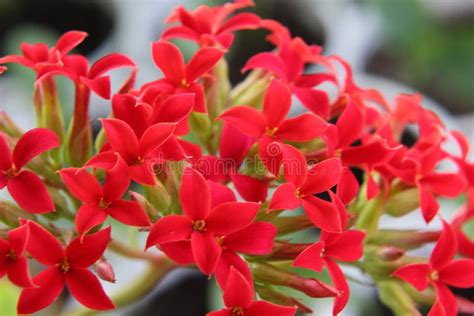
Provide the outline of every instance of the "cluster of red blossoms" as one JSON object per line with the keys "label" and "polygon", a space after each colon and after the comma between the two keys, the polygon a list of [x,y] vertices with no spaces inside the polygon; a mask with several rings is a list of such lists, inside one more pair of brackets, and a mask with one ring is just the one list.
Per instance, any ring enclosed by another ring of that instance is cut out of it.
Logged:
{"label": "cluster of red blossoms", "polygon": [[[321,47],[307,44],[276,21],[263,19],[252,13],[240,11],[253,5],[251,0],[240,0],[215,7],[201,6],[191,11],[179,6],[171,15],[161,39],[152,44],[151,56],[164,77],[135,88],[137,71],[134,61],[118,52],[105,56],[90,66],[85,56],[70,53],[88,34],[74,30],[63,35],[52,48],[44,44],[21,44],[22,55],[0,57],[0,64],[18,63],[36,72],[33,101],[38,127],[24,133],[2,112],[0,116],[0,188],[6,187],[16,204],[3,200],[0,205],[0,276],[6,275],[13,284],[23,288],[18,303],[18,314],[31,314],[55,303],[65,286],[78,302],[96,311],[123,307],[123,300],[107,297],[98,279],[115,282],[112,267],[103,256],[107,248],[126,257],[149,260],[155,270],[191,264],[210,277],[214,276],[223,293],[224,309],[207,314],[214,316],[295,315],[296,311],[312,313],[301,297],[334,297],[333,314],[338,315],[347,304],[350,293],[344,267],[357,268],[370,277],[379,290],[381,300],[398,315],[420,315],[418,305],[432,305],[429,315],[455,316],[458,310],[474,313],[474,303],[453,293],[452,289],[474,287],[474,243],[464,233],[464,224],[474,217],[474,163],[468,161],[469,143],[461,133],[447,130],[436,114],[422,107],[420,95],[399,95],[392,104],[374,89],[362,89],[354,82],[350,66],[341,57],[321,55]],[[229,83],[225,55],[232,47],[235,31],[265,29],[274,50],[250,57],[242,72],[250,71],[245,80],[234,87]],[[399,217],[418,211],[425,222],[442,221],[442,230],[389,230],[378,227],[381,217]],[[111,227],[102,228],[109,215],[114,226],[123,224],[146,236],[146,248],[157,247],[160,252],[146,252],[111,237]],[[69,124],[65,123],[55,81],[57,76],[66,76],[75,86],[74,112]],[[111,101],[111,116],[100,119],[102,129],[94,136],[89,115],[90,93]],[[437,197],[453,198],[463,195],[466,203],[449,219],[440,218]],[[131,71],[121,87],[112,94],[109,71],[125,67]],[[199,47],[187,63],[172,39],[193,41]],[[320,239],[296,244],[290,234],[306,230],[317,232]],[[429,260],[405,251],[436,242]],[[309,110],[305,113],[290,117],[290,109],[296,98]],[[403,144],[401,138],[410,127],[418,130],[414,144]],[[35,261],[47,267],[30,277],[28,261]],[[448,153],[443,147],[447,141],[457,142],[459,154]],[[438,171],[445,160],[456,167],[450,172]],[[322,271],[327,269],[332,285],[320,280]],[[304,269],[317,272],[311,277],[303,276]],[[301,292],[289,294],[285,287]],[[308,66],[319,71],[306,73]]]}

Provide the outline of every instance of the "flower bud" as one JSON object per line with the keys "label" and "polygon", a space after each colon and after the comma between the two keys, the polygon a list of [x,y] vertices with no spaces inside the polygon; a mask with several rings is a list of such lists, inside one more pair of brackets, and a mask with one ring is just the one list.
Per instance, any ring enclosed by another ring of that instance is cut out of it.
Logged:
{"label": "flower bud", "polygon": [[[146,201],[155,211],[159,210],[161,212],[165,214],[169,213],[169,211],[171,204],[171,198],[165,187],[157,180],[157,184],[153,186],[144,186],[144,195],[143,197]],[[139,202],[140,203],[140,199],[135,196]],[[147,208],[144,209],[148,212]],[[153,216],[150,217],[153,219]]]}
{"label": "flower bud", "polygon": [[395,315],[399,315],[416,316],[421,315],[418,310],[415,303],[411,297],[405,292],[403,288],[398,282],[392,281],[384,281],[376,283],[379,289],[379,296],[382,302],[392,310]]}
{"label": "flower bud", "polygon": [[115,283],[115,274],[112,266],[107,262],[105,258],[99,259],[94,266],[94,269],[98,276],[103,280],[108,282]]}
{"label": "flower bud", "polygon": [[258,294],[261,299],[269,301],[279,305],[288,306],[296,306],[298,312],[303,313],[307,313],[309,314],[313,312],[311,308],[303,304],[302,302],[295,298],[279,291],[270,286],[260,286],[256,285],[256,290]]}
{"label": "flower bud", "polygon": [[275,218],[272,222],[277,228],[279,236],[288,234],[308,228],[315,225],[309,220],[307,216],[303,215],[298,216],[283,216]]}
{"label": "flower bud", "polygon": [[205,90],[206,98],[206,103],[208,112],[211,119],[215,118],[221,113],[225,106],[227,102],[229,93],[231,87],[228,74],[228,65],[225,59],[221,59],[212,70],[214,76],[210,77],[205,77],[203,85]]}
{"label": "flower bud", "polygon": [[312,244],[293,244],[285,242],[280,241],[276,241],[274,244],[274,250],[272,254],[266,259],[271,260],[292,260],[296,258],[300,253],[311,245]]}
{"label": "flower bud", "polygon": [[35,215],[27,212],[10,202],[4,201],[0,201],[0,221],[9,226],[14,227],[18,226],[19,222],[18,218],[29,219],[35,221],[37,220]]}
{"label": "flower bud", "polygon": [[239,104],[242,105],[247,105],[255,108],[259,106],[263,100],[264,94],[270,80],[271,75],[261,70],[252,70],[249,74],[244,81],[237,85],[230,93],[230,103],[233,105]]}
{"label": "flower bud", "polygon": [[159,216],[158,212],[148,200],[142,195],[136,192],[130,191],[130,196],[131,200],[138,202],[140,205],[145,211],[151,220],[153,221],[157,220]]}
{"label": "flower bud", "polygon": [[409,188],[396,193],[390,195],[385,205],[386,212],[390,215],[396,217],[400,217],[405,215],[415,210],[419,207],[419,192],[418,188]]}
{"label": "flower bud", "polygon": [[389,246],[385,246],[387,247],[381,247],[378,252],[380,259],[384,261],[394,261],[398,259],[404,255],[405,254],[405,250],[400,248]]}
{"label": "flower bud", "polygon": [[293,273],[285,271],[268,264],[257,264],[259,263],[253,265],[252,269],[254,277],[257,281],[269,284],[284,286],[289,287],[304,293],[309,296],[314,298],[331,297],[339,296],[341,294],[338,290],[323,282],[313,278],[305,278]]}
{"label": "flower bud", "polygon": [[380,230],[372,236],[367,240],[370,243],[380,245],[388,245],[401,248],[408,249],[416,248],[421,246],[426,243],[434,242],[438,239],[440,235],[440,231],[429,231],[423,232],[415,230]]}
{"label": "flower bud", "polygon": [[21,129],[17,126],[5,112],[1,111],[0,112],[0,132],[2,132],[10,136],[11,137],[20,138],[23,133]]}

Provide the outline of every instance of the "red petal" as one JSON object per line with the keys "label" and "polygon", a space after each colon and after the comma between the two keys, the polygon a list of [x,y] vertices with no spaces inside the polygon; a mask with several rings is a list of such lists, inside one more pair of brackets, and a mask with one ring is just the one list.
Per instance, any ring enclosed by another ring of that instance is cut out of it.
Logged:
{"label": "red petal", "polygon": [[60,175],[62,179],[68,188],[71,193],[80,200],[86,203],[93,203],[97,202],[101,199],[102,195],[102,189],[97,179],[92,175],[83,169],[75,168],[69,168],[60,170]]}
{"label": "red petal", "polygon": [[223,203],[230,202],[234,202],[237,200],[234,193],[230,188],[223,184],[209,180],[207,182],[209,186],[211,194],[211,198],[212,202],[211,204],[211,208],[213,208]]}
{"label": "red petal", "polygon": [[302,192],[309,194],[314,194],[323,192],[328,190],[334,186],[339,183],[343,170],[341,162],[339,158],[331,158],[321,162],[317,164],[308,171],[307,179],[305,183],[302,188]]}
{"label": "red petal", "polygon": [[231,311],[228,309],[222,309],[220,310],[207,313],[206,316],[232,316]]}
{"label": "red petal", "polygon": [[81,240],[80,238],[76,238],[67,246],[66,251],[66,256],[73,267],[86,268],[92,265],[101,258],[105,251],[111,239],[111,230],[110,226],[93,234],[85,236]]}
{"label": "red petal", "polygon": [[65,33],[58,39],[58,40],[54,48],[59,51],[61,55],[65,55],[68,53],[84,41],[84,39],[89,35],[85,32],[77,31],[70,31]]}
{"label": "red petal", "polygon": [[235,269],[241,274],[245,277],[250,286],[253,286],[252,275],[250,270],[246,263],[240,256],[233,252],[224,250],[222,253],[216,268],[215,273],[216,280],[218,284],[221,289],[225,289],[230,272],[231,268]]}
{"label": "red petal", "polygon": [[219,151],[220,157],[230,161],[235,164],[235,168],[239,167],[251,146],[252,144],[252,139],[249,137],[243,134],[236,128],[229,124],[224,123],[221,133],[219,144]]}
{"label": "red petal", "polygon": [[436,294],[437,298],[434,304],[428,314],[428,316],[453,316],[458,315],[457,310],[457,302],[455,297],[451,291],[447,286],[440,284],[435,284]]}
{"label": "red petal", "polygon": [[149,161],[145,161],[144,163],[137,165],[135,165],[129,166],[130,173],[133,180],[141,184],[148,185],[152,185],[152,186],[156,184],[156,178]]}
{"label": "red petal", "polygon": [[[284,159],[282,161],[283,171],[286,181],[293,183],[295,187],[300,188],[306,182],[308,170],[307,169],[307,162],[304,156],[299,150],[292,146],[288,145],[281,145],[280,147],[283,152]],[[270,144],[275,145],[274,148],[278,149],[277,144]]]}
{"label": "red petal", "polygon": [[357,195],[359,189],[359,185],[357,180],[351,170],[347,167],[343,168],[343,169],[341,178],[337,187],[337,194],[344,203],[345,204],[349,204]]}
{"label": "red petal", "polygon": [[322,230],[329,232],[334,232],[336,233],[341,232],[341,222],[339,210],[337,208],[334,203],[328,202],[316,197],[312,196],[307,196],[301,199],[304,210],[308,217],[313,223],[314,225],[318,227]]}
{"label": "red petal", "polygon": [[169,215],[162,218],[155,223],[152,227],[148,236],[146,248],[149,248],[155,245],[159,244],[179,241],[184,240],[188,240],[192,232],[192,223],[189,218],[181,215]]}
{"label": "red petal", "polygon": [[18,141],[13,151],[12,159],[16,169],[18,170],[26,164],[33,158],[47,151],[57,147],[61,144],[58,138],[55,133],[50,130],[43,128],[35,128],[25,133]]}
{"label": "red petal", "polygon": [[340,290],[341,295],[335,297],[333,308],[333,315],[338,315],[344,308],[347,304],[350,294],[350,289],[346,279],[343,272],[339,266],[334,262],[330,260],[326,260],[326,265],[330,274],[334,286],[339,292]]}
{"label": "red petal", "polygon": [[174,26],[176,27],[171,27],[164,30],[161,36],[161,39],[167,39],[178,38],[192,40],[197,42],[199,41],[199,37],[194,30],[184,26]]}
{"label": "red petal", "polygon": [[65,254],[64,250],[62,246],[59,242],[52,234],[42,227],[36,223],[28,220],[28,224],[30,228],[30,238],[27,246],[27,250],[31,255],[34,258],[41,263],[54,266],[62,259],[64,258]]}
{"label": "red petal", "polygon": [[139,151],[141,157],[145,157],[150,154],[170,138],[173,133],[175,129],[176,124],[172,123],[160,123],[153,125],[146,129],[141,138],[139,142]]}
{"label": "red petal", "polygon": [[134,201],[117,200],[113,202],[106,210],[109,215],[115,219],[127,225],[141,227],[147,227],[151,225],[151,223],[146,213],[140,205],[140,204]]}
{"label": "red petal", "polygon": [[234,185],[237,191],[242,198],[247,201],[254,202],[265,202],[267,197],[269,183],[268,181],[260,180],[246,175],[238,174],[234,174],[231,178]]}
{"label": "red petal", "polygon": [[261,137],[265,132],[267,124],[265,118],[260,112],[253,108],[246,106],[235,106],[226,111],[218,117],[223,120],[230,125],[234,127],[244,134],[253,137]]}
{"label": "red petal", "polygon": [[206,219],[206,225],[207,229],[216,235],[226,235],[241,230],[250,224],[255,218],[261,204],[248,202],[246,203],[232,202],[228,202],[219,205],[211,210]]}
{"label": "red petal", "polygon": [[214,271],[221,254],[222,249],[217,243],[213,234],[209,232],[194,232],[191,236],[191,245],[194,258],[197,265],[202,272],[207,275],[211,275]]}
{"label": "red petal", "polygon": [[258,149],[259,157],[262,162],[265,166],[273,175],[278,176],[280,172],[281,165],[283,160],[283,154],[286,150],[285,151],[286,147],[290,147],[290,145],[286,145],[272,138],[267,135],[263,135],[258,144]]}
{"label": "red petal", "polygon": [[219,29],[216,33],[230,32],[247,29],[254,29],[258,27],[261,19],[256,14],[250,13],[244,12],[246,13],[240,13],[233,16],[226,21]]}
{"label": "red petal", "polygon": [[430,258],[430,262],[434,269],[440,269],[450,262],[454,257],[456,253],[457,249],[457,244],[454,232],[451,225],[442,220],[443,225],[443,229],[439,238],[433,250]]}
{"label": "red petal", "polygon": [[181,93],[173,95],[166,99],[163,103],[157,110],[155,114],[155,122],[167,122],[176,123],[186,119],[192,110],[195,103],[195,94],[191,93]]}
{"label": "red petal", "polygon": [[203,86],[200,84],[191,84],[191,85],[185,88],[178,88],[175,93],[191,93],[195,94],[195,102],[193,110],[197,112],[204,113],[206,113],[206,107],[205,94]]}
{"label": "red petal", "polygon": [[203,75],[210,71],[214,66],[220,60],[224,54],[224,52],[218,49],[212,48],[200,48],[195,54],[188,63],[186,67],[186,78],[188,82],[193,82],[198,79]]}
{"label": "red petal", "polygon": [[32,314],[52,304],[60,295],[64,287],[64,276],[57,268],[51,267],[38,274],[33,280],[34,284],[38,287],[25,288],[21,293],[18,301],[17,310],[18,314]]}
{"label": "red petal", "polygon": [[89,89],[96,93],[96,94],[102,98],[106,99],[110,99],[111,92],[111,88],[110,77],[108,76],[101,76],[103,77],[99,77],[92,79],[90,79],[86,77],[80,77],[81,82],[86,85]]}
{"label": "red petal", "polygon": [[178,48],[174,45],[168,42],[164,41],[153,42],[152,49],[152,54],[155,65],[163,72],[164,76],[175,84],[180,84],[181,80],[185,78],[185,66],[183,57],[181,53]]}
{"label": "red petal", "polygon": [[349,262],[356,261],[362,257],[363,253],[363,242],[365,237],[365,233],[361,231],[354,230],[350,230],[335,236],[336,238],[330,242],[328,239],[326,242],[326,248],[325,255],[328,257],[345,262]]}
{"label": "red petal", "polygon": [[129,169],[126,163],[120,155],[116,154],[116,162],[112,168],[107,171],[106,175],[106,179],[105,183],[103,187],[103,193],[105,201],[112,201],[120,199],[125,193],[129,187],[130,183],[130,179]]}
{"label": "red petal", "polygon": [[322,271],[324,265],[324,261],[322,257],[324,246],[324,242],[317,242],[304,250],[296,257],[293,263],[293,267],[300,267],[310,269],[318,272]]}
{"label": "red petal", "polygon": [[[263,116],[265,117],[268,127],[272,129],[272,128],[279,127],[285,119],[289,112],[291,105],[291,94],[286,85],[285,85],[279,80],[273,79],[270,83],[265,93],[263,105]],[[288,133],[288,128],[286,130]]]}
{"label": "red petal", "polygon": [[8,242],[12,249],[14,249],[17,256],[22,256],[26,248],[30,235],[29,225],[28,224],[24,224],[19,227],[8,231]]}
{"label": "red petal", "polygon": [[20,287],[33,287],[34,285],[31,279],[28,269],[28,260],[24,257],[20,257],[16,260],[11,262],[8,266],[8,277],[11,282],[16,285]]}
{"label": "red petal", "polygon": [[198,172],[188,167],[184,172],[179,194],[181,205],[184,212],[187,216],[194,220],[201,220],[207,217],[210,209],[211,201],[211,197],[208,185],[203,176]]}
{"label": "red petal", "polygon": [[330,103],[329,98],[326,92],[321,90],[314,89],[308,88],[301,88],[295,87],[293,90],[295,94],[304,106],[314,113],[324,118],[329,118],[330,114]]}
{"label": "red petal", "polygon": [[123,121],[112,118],[107,119],[102,119],[101,121],[107,135],[107,139],[113,149],[121,154],[124,159],[129,163],[137,159],[139,155],[139,147],[137,138],[134,132],[128,124]]}
{"label": "red petal", "polygon": [[456,260],[449,263],[439,271],[439,277],[440,281],[449,285],[460,288],[468,288],[474,286],[474,260],[470,259],[459,259],[461,260]]}
{"label": "red petal", "polygon": [[271,253],[273,249],[274,239],[276,237],[277,231],[276,227],[272,224],[267,222],[256,222],[251,224],[242,230],[232,234],[226,235],[224,239],[224,244],[226,249],[233,251],[251,255],[263,255]]}
{"label": "red petal", "polygon": [[392,275],[401,279],[413,285],[417,290],[421,291],[425,290],[428,286],[430,281],[429,278],[430,269],[429,265],[425,264],[411,264],[398,268]]}
{"label": "red petal", "polygon": [[180,241],[176,242],[163,243],[159,245],[159,249],[165,253],[169,258],[179,264],[186,265],[195,263],[193,255],[190,241]]}
{"label": "red petal", "polygon": [[453,198],[461,194],[465,191],[467,183],[463,176],[459,174],[453,173],[433,173],[423,177],[420,181],[420,184],[424,187],[437,194]]}
{"label": "red petal", "polygon": [[104,223],[107,217],[107,213],[99,208],[95,205],[82,205],[78,210],[75,219],[75,223],[76,229],[79,235],[83,236],[87,233],[93,228]]}
{"label": "red petal", "polygon": [[328,124],[324,120],[317,116],[311,113],[305,113],[296,117],[285,120],[281,125],[278,130],[276,134],[277,136],[289,141],[305,142],[313,139],[317,137],[322,135],[327,128]]}
{"label": "red petal", "polygon": [[355,140],[359,138],[363,128],[364,123],[363,114],[355,102],[350,98],[344,110],[338,119],[337,123],[336,123],[338,135],[338,147],[343,148],[348,146],[352,144]]}
{"label": "red petal", "polygon": [[428,223],[435,217],[438,212],[439,208],[439,205],[436,199],[432,193],[425,188],[423,187],[419,187],[420,199],[420,205],[424,220]]}
{"label": "red petal", "polygon": [[117,53],[113,53],[103,57],[95,62],[91,67],[88,74],[88,78],[96,78],[103,75],[111,70],[126,67],[135,68],[136,66],[134,62],[127,56],[122,54]]}
{"label": "red petal", "polygon": [[254,295],[252,290],[249,284],[243,275],[236,270],[235,268],[231,267],[224,291],[223,298],[226,306],[230,308],[233,307],[240,307],[245,308],[249,307],[253,300]]}
{"label": "red petal", "polygon": [[273,73],[280,78],[286,81],[287,77],[287,69],[285,64],[283,60],[278,56],[273,53],[265,52],[267,53],[260,53],[253,56],[249,59],[244,67],[243,66],[242,72],[245,72],[251,69],[260,68],[264,69]]}
{"label": "red petal", "polygon": [[8,144],[6,140],[2,134],[0,134],[0,170],[5,171],[9,169],[12,165],[12,162],[10,149]]}
{"label": "red petal", "polygon": [[288,182],[281,185],[276,189],[270,201],[269,207],[269,211],[274,210],[285,210],[289,209],[291,210],[295,209],[301,205],[300,199],[296,195],[296,188],[293,183]]}
{"label": "red petal", "polygon": [[266,301],[254,301],[245,311],[245,315],[252,316],[268,315],[277,316],[295,316],[297,308],[293,307],[277,305]]}
{"label": "red petal", "polygon": [[7,183],[8,191],[21,208],[29,212],[40,214],[47,213],[55,210],[54,204],[42,180],[35,174],[30,171],[23,171],[15,177],[9,179]]}
{"label": "red petal", "polygon": [[71,269],[66,275],[66,282],[68,289],[73,297],[77,299],[78,302],[87,307],[96,310],[104,310],[115,309],[114,305],[105,293],[98,279],[91,272],[86,269]]}

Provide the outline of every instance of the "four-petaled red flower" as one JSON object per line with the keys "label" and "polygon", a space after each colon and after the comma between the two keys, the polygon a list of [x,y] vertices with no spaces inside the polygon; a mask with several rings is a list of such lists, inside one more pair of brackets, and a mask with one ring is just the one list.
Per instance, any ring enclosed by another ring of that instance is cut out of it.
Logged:
{"label": "four-petaled red flower", "polygon": [[393,275],[413,285],[417,290],[422,291],[426,289],[430,284],[434,287],[437,294],[437,298],[429,314],[431,316],[436,316],[440,315],[453,316],[457,315],[457,303],[455,297],[447,286],[452,286],[460,288],[468,288],[474,286],[474,260],[470,259],[463,259],[453,260],[457,250],[457,242],[452,227],[443,220],[443,230],[430,258],[429,263],[421,263],[411,264],[398,268]]}
{"label": "four-petaled red flower", "polygon": [[238,272],[234,267],[231,267],[228,279],[224,291],[223,298],[226,308],[221,310],[208,313],[207,316],[259,316],[263,315],[282,316],[293,316],[296,312],[296,308],[292,307],[276,305],[265,301],[255,301],[253,289],[243,275]]}
{"label": "four-petaled red flower", "polygon": [[6,274],[12,283],[20,287],[30,287],[34,286],[29,273],[27,259],[25,256],[25,250],[29,240],[29,224],[24,224],[17,228],[11,229],[8,233],[8,239],[6,240],[0,238],[0,278]]}
{"label": "four-petaled red flower", "polygon": [[281,153],[273,153],[273,149],[268,146],[275,141],[286,141],[303,142],[311,140],[323,134],[328,125],[323,119],[311,113],[305,113],[293,118],[286,118],[290,110],[291,104],[291,94],[286,86],[277,79],[273,79],[269,85],[265,94],[262,112],[248,106],[235,106],[221,114],[219,118],[238,129],[244,134],[258,139],[259,147],[259,157],[272,174],[278,175],[281,161]]}
{"label": "four-petaled red flower", "polygon": [[202,5],[192,11],[187,10],[181,6],[175,9],[167,20],[168,23],[177,22],[179,21],[181,25],[167,28],[162,35],[162,39],[167,39],[178,38],[190,40],[195,42],[202,46],[213,46],[218,45],[227,50],[231,45],[234,39],[233,31],[255,29],[260,25],[260,19],[257,15],[250,13],[240,13],[228,18],[230,14],[239,9],[254,5],[253,1],[249,0],[238,0],[231,3],[227,3],[221,6],[211,7]]}
{"label": "four-petaled red flower", "polygon": [[321,235],[320,241],[312,245],[299,254],[292,266],[306,268],[321,272],[324,265],[327,267],[334,285],[343,295],[335,298],[333,310],[333,315],[338,315],[348,302],[349,296],[349,288],[343,272],[335,260],[345,262],[357,261],[363,254],[363,241],[366,233],[355,230],[350,230],[339,234],[327,233],[323,231]]}
{"label": "four-petaled red flower", "polygon": [[260,204],[254,203],[225,202],[211,208],[211,196],[209,186],[204,177],[194,169],[185,168],[179,195],[184,215],[169,215],[162,218],[155,223],[150,232],[147,242],[147,248],[159,244],[190,240],[194,260],[201,271],[210,276],[215,270],[222,252],[218,237],[241,230],[251,224],[257,214]]}
{"label": "four-petaled red flower", "polygon": [[102,187],[96,177],[89,173],[85,169],[75,168],[68,168],[60,171],[61,177],[72,194],[77,198],[84,203],[78,210],[75,220],[77,231],[82,237],[92,228],[103,223],[109,215],[115,219],[125,224],[133,226],[144,227],[151,225],[147,215],[138,202],[125,200],[122,199],[130,184],[130,177],[127,165],[117,153],[115,156],[115,164],[107,172],[105,182]]}
{"label": "four-petaled red flower", "polygon": [[158,86],[163,90],[170,94],[177,93],[195,93],[195,100],[194,111],[201,112],[206,112],[205,94],[202,85],[195,83],[198,79],[210,71],[218,61],[222,58],[224,53],[220,50],[215,48],[200,48],[186,65],[180,50],[176,46],[169,42],[163,41],[153,42],[152,51],[152,56],[155,64],[162,71],[165,78],[159,80],[148,84]]}
{"label": "four-petaled red flower", "polygon": [[23,170],[24,166],[35,157],[60,145],[59,139],[52,131],[42,128],[37,128],[29,131],[21,136],[12,152],[4,136],[0,133],[0,190],[6,186],[10,194],[20,207],[31,213],[47,213],[55,210],[54,204],[42,180],[34,173],[28,170]]}
{"label": "four-petaled red flower", "polygon": [[84,305],[95,310],[106,310],[113,309],[114,305],[104,292],[98,278],[87,269],[101,258],[110,240],[110,226],[92,235],[84,237],[82,241],[78,238],[71,241],[65,249],[58,240],[48,231],[36,223],[29,221],[30,233],[30,238],[27,248],[28,253],[39,262],[48,267],[32,279],[36,287],[26,288],[21,292],[17,308],[18,314],[32,314],[52,304],[59,296],[66,285],[71,295]]}
{"label": "four-petaled red flower", "polygon": [[341,161],[337,158],[331,158],[320,162],[308,170],[305,158],[298,150],[291,146],[287,146],[283,149],[285,158],[285,162],[283,165],[284,175],[288,182],[281,185],[277,188],[273,195],[269,205],[269,211],[290,209],[288,210],[292,210],[302,205],[305,212],[314,225],[328,232],[341,232],[342,228],[341,219],[345,215],[345,211],[339,207],[337,201],[338,197],[330,191],[331,202],[327,201],[313,195],[326,192],[338,183],[341,177],[342,169]]}

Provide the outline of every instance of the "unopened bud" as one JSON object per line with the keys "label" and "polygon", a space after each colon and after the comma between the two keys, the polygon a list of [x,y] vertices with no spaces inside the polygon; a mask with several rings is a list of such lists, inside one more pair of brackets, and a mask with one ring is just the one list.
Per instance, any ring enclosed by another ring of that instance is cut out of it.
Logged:
{"label": "unopened bud", "polygon": [[256,289],[260,298],[264,299],[264,300],[272,302],[276,304],[286,306],[297,307],[297,311],[301,313],[305,313],[309,314],[313,312],[311,308],[305,305],[297,299],[293,297],[283,293],[270,286],[257,286]]}
{"label": "unopened bud", "polygon": [[204,87],[206,95],[206,103],[208,112],[211,119],[215,118],[221,113],[225,106],[228,100],[228,97],[231,86],[229,79],[228,69],[228,65],[225,59],[221,59],[217,64],[212,71],[214,76],[204,78]]}
{"label": "unopened bud", "polygon": [[23,133],[22,131],[13,121],[5,112],[1,111],[0,112],[0,131],[10,136],[11,137],[20,138]]}
{"label": "unopened bud", "polygon": [[287,242],[277,241],[274,244],[274,250],[272,254],[266,259],[271,260],[292,260],[296,258],[300,253],[311,245],[312,244],[292,244]]}
{"label": "unopened bud", "polygon": [[391,309],[394,313],[396,315],[418,316],[421,315],[418,310],[416,305],[412,298],[405,292],[403,287],[398,282],[392,281],[384,281],[377,283],[379,290],[379,296],[382,302]]}
{"label": "unopened bud", "polygon": [[405,215],[415,210],[419,207],[419,192],[418,188],[410,188],[401,191],[394,194],[391,194],[386,203],[385,206],[387,214],[396,217],[400,217]]}
{"label": "unopened bud", "polygon": [[105,258],[99,259],[94,266],[94,269],[98,276],[103,280],[108,282],[115,283],[115,274],[112,266],[107,262]]}
{"label": "unopened bud", "polygon": [[332,297],[340,296],[341,292],[329,285],[319,280],[312,278],[305,278],[293,273],[286,271],[280,269],[268,264],[254,264],[252,268],[253,274],[256,280],[260,282],[269,284],[289,287],[299,291],[313,298]]}
{"label": "unopened bud", "polygon": [[366,241],[372,244],[383,245],[389,245],[406,249],[416,248],[424,244],[437,241],[440,235],[440,231],[429,231],[425,232],[414,230],[380,230],[377,232]]}
{"label": "unopened bud", "polygon": [[0,221],[7,225],[11,227],[16,227],[20,224],[18,218],[29,219],[35,221],[37,220],[35,215],[27,212],[10,202],[4,201],[0,201]]}
{"label": "unopened bud", "polygon": [[279,236],[288,234],[308,228],[315,225],[309,220],[307,216],[303,215],[298,216],[283,216],[275,218],[272,222],[277,228]]}
{"label": "unopened bud", "polygon": [[387,247],[381,247],[378,252],[380,258],[384,261],[394,261],[400,258],[401,257],[405,254],[405,250],[400,248],[389,246],[385,246]]}
{"label": "unopened bud", "polygon": [[144,196],[136,192],[130,191],[130,196],[131,200],[138,202],[148,215],[151,220],[154,221],[158,219],[159,215],[158,211],[155,208]]}
{"label": "unopened bud", "polygon": [[[154,210],[158,210],[164,214],[167,214],[170,208],[171,204],[171,199],[170,195],[164,186],[157,180],[157,184],[153,186],[144,186],[144,194],[143,198],[149,203]],[[136,200],[140,203],[139,199]],[[154,218],[151,216],[152,220]]]}
{"label": "unopened bud", "polygon": [[234,105],[239,104],[251,106],[256,108],[262,102],[264,94],[270,80],[271,76],[268,72],[257,69],[258,70],[252,70],[247,76],[245,80],[232,89],[230,93],[230,104]]}

